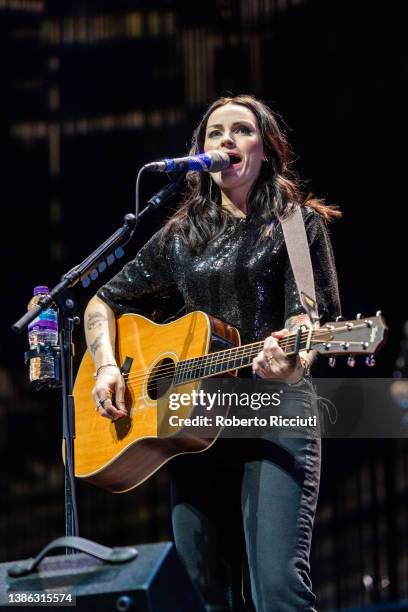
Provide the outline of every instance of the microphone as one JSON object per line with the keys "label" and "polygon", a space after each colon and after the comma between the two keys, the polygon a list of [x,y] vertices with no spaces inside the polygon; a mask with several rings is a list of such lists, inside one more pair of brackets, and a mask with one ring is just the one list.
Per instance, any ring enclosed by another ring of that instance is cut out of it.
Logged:
{"label": "microphone", "polygon": [[178,158],[168,159],[149,163],[144,166],[144,169],[153,172],[171,172],[175,171],[182,172],[192,171],[205,172],[217,172],[229,166],[231,162],[228,154],[222,151],[214,150],[206,153]]}

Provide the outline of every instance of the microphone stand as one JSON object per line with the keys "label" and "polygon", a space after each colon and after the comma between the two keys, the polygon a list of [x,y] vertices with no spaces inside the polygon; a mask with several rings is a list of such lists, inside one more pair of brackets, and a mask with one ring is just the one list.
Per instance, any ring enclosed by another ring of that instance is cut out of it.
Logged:
{"label": "microphone stand", "polygon": [[[87,278],[97,267],[101,271],[106,268],[105,259],[113,254],[118,248],[126,245],[134,235],[138,221],[151,211],[156,209],[179,190],[182,178],[178,177],[162,189],[148,201],[147,205],[138,215],[128,214],[124,217],[124,224],[106,240],[82,262],[63,275],[61,281],[31,309],[27,312],[12,326],[12,330],[18,334],[24,331],[28,326],[42,311],[47,309],[53,302],[57,302],[59,313],[59,345],[52,348],[55,356],[56,370],[59,374],[60,386],[62,390],[63,430],[65,465],[65,530],[66,536],[79,536],[79,530],[74,477],[74,456],[75,416],[73,390],[73,329],[80,321],[79,317],[75,316],[76,304],[72,294],[68,290],[75,286],[78,282]],[[26,353],[26,360],[50,351],[50,347],[38,347]],[[74,551],[67,548],[67,554]]]}

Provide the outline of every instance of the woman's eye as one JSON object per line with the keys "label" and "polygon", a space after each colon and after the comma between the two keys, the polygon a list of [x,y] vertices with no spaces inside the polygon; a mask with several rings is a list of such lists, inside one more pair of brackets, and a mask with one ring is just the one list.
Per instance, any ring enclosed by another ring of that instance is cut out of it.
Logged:
{"label": "woman's eye", "polygon": [[[250,135],[253,131],[251,127],[244,125],[240,125],[242,126],[238,126],[233,130],[237,133],[241,133],[246,135]],[[221,136],[221,130],[216,129],[218,130],[213,130],[208,133],[207,137],[210,138],[216,138]]]}
{"label": "woman's eye", "polygon": [[253,132],[252,131],[250,127],[242,125],[237,128],[237,131],[241,132],[245,134],[249,134]]}

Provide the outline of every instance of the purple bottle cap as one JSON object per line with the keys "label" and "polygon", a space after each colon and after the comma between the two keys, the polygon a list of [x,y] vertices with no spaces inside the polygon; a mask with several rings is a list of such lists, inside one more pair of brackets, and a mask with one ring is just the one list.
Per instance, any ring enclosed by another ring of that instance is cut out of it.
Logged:
{"label": "purple bottle cap", "polygon": [[35,296],[39,294],[48,294],[49,292],[49,288],[46,286],[38,286],[34,288],[34,296]]}

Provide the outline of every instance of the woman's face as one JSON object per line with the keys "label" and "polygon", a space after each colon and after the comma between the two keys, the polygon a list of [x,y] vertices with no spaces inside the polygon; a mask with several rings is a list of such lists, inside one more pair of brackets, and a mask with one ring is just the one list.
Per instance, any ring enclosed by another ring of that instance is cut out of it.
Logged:
{"label": "woman's face", "polygon": [[233,156],[231,165],[220,172],[210,174],[219,187],[233,199],[235,195],[241,199],[246,196],[259,175],[262,161],[265,157],[262,139],[255,115],[250,109],[242,105],[229,103],[216,109],[208,118],[205,135],[204,151],[221,150]]}

